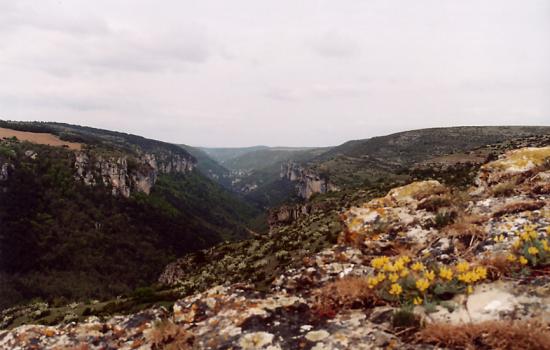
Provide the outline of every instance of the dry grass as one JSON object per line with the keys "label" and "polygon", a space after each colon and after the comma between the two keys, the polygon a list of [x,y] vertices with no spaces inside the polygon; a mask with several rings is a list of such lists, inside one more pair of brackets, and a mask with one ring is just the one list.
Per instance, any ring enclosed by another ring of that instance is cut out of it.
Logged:
{"label": "dry grass", "polygon": [[550,349],[550,332],[548,325],[544,325],[540,323],[520,321],[513,322],[501,321],[490,321],[477,324],[463,324],[459,325],[441,324],[432,324],[428,325],[417,333],[415,338],[418,343],[430,344],[452,349],[464,349],[468,350],[481,349],[516,350],[537,350]]}
{"label": "dry grass", "polygon": [[504,276],[510,275],[513,271],[514,265],[510,263],[507,259],[505,255],[500,254],[498,255],[492,255],[485,257],[479,261],[479,265],[486,267],[488,272],[488,279],[492,280],[496,280]]}
{"label": "dry grass", "polygon": [[183,350],[192,349],[193,342],[193,338],[179,326],[168,320],[164,320],[155,325],[150,334],[150,338],[153,350]]}
{"label": "dry grass", "polygon": [[499,217],[508,214],[518,213],[520,212],[537,210],[541,208],[545,205],[545,201],[528,200],[520,201],[504,205],[496,210],[493,215],[495,217]]}
{"label": "dry grass", "polygon": [[314,309],[319,313],[328,317],[332,313],[336,313],[337,310],[349,308],[356,308],[367,307],[380,304],[381,300],[376,295],[373,290],[368,287],[367,277],[346,277],[329,283],[313,292],[315,303]]}
{"label": "dry grass", "polygon": [[533,192],[537,194],[543,195],[544,194],[550,194],[550,184],[541,184],[533,187]]}
{"label": "dry grass", "polygon": [[484,239],[486,234],[484,230],[482,229],[481,224],[485,219],[481,216],[469,215],[463,215],[455,219],[454,223],[445,227],[443,230],[444,234],[449,237],[458,239],[461,244],[463,249],[468,249],[476,242]]}
{"label": "dry grass", "polygon": [[16,137],[18,140],[32,142],[30,143],[43,144],[53,146],[60,146],[75,150],[80,150],[83,146],[79,143],[70,142],[61,140],[60,138],[52,134],[46,133],[41,133],[18,131],[4,128],[0,128],[0,138],[7,138]]}
{"label": "dry grass", "polygon": [[426,198],[419,203],[417,208],[426,210],[430,212],[437,212],[439,208],[446,207],[450,207],[452,203],[451,198],[449,194],[444,194],[440,195],[436,195]]}
{"label": "dry grass", "polygon": [[507,182],[502,182],[492,187],[491,190],[492,195],[498,197],[504,196],[508,196],[512,195],[515,191],[516,184],[515,181],[505,181]]}

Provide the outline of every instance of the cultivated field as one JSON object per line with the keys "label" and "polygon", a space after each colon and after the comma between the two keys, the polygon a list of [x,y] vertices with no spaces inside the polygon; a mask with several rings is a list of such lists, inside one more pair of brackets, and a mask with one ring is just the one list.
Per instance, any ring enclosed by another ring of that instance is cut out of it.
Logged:
{"label": "cultivated field", "polygon": [[53,146],[65,146],[71,149],[76,150],[80,150],[83,146],[79,143],[68,142],[62,140],[58,137],[54,135],[47,133],[42,133],[26,132],[3,128],[0,128],[0,138],[9,138],[15,136],[18,140],[23,141],[27,141],[32,143],[43,144]]}

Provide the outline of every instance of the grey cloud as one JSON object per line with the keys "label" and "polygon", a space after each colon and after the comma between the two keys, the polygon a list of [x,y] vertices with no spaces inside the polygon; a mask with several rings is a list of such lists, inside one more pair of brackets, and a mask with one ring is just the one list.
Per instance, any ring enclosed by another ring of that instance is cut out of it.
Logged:
{"label": "grey cloud", "polygon": [[84,35],[107,35],[110,31],[107,22],[98,17],[88,16],[77,16],[67,17],[55,12],[50,13],[47,15],[36,10],[30,6],[25,6],[20,3],[7,1],[0,2],[0,31],[10,31],[25,28],[30,28],[36,30],[40,30],[53,31],[69,35],[79,36]]}
{"label": "grey cloud", "polygon": [[55,110],[88,111],[99,111],[108,109],[114,107],[114,101],[109,101],[106,99],[99,99],[96,97],[77,97],[73,96],[69,97],[65,96],[47,95],[14,95],[0,94],[0,103],[6,107],[21,106],[44,109]]}
{"label": "grey cloud", "polygon": [[331,31],[313,41],[311,45],[312,49],[319,55],[330,58],[344,58],[356,56],[360,54],[360,49],[356,42],[349,36],[338,32]]}
{"label": "grey cloud", "polygon": [[283,101],[296,101],[302,98],[302,94],[298,91],[294,89],[284,88],[270,88],[265,94],[265,96],[271,99]]}
{"label": "grey cloud", "polygon": [[328,145],[410,128],[464,124],[540,124],[549,120],[550,112],[550,2],[537,0],[418,0],[413,4],[408,0],[294,1],[261,2],[249,0],[220,1],[165,0],[161,2],[146,0],[0,0],[0,101],[3,117],[14,119],[56,120],[139,133],[149,137],[197,145],[242,146],[260,143],[275,145]]}
{"label": "grey cloud", "polygon": [[353,97],[361,96],[363,90],[359,86],[349,85],[319,84],[315,84],[301,89],[293,88],[280,88],[282,87],[268,89],[265,96],[271,99],[283,101],[296,101],[308,99],[317,99]]}

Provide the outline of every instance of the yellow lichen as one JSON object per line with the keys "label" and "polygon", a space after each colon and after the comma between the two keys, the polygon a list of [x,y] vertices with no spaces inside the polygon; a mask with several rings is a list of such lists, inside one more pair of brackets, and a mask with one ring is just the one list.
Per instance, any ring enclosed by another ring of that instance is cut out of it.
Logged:
{"label": "yellow lichen", "polygon": [[524,172],[541,165],[550,158],[550,147],[546,147],[536,148],[533,147],[529,148],[524,148],[507,152],[502,159],[501,159],[485,164],[481,169],[488,170],[494,169],[497,170],[505,170],[511,172]]}

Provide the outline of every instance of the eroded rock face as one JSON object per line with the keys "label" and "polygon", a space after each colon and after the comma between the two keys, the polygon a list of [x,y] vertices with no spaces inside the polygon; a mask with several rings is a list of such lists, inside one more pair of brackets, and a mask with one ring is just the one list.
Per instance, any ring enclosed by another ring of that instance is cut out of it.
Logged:
{"label": "eroded rock face", "polygon": [[309,169],[304,168],[298,164],[292,161],[281,165],[281,178],[297,183],[296,187],[298,191],[298,196],[304,199],[309,199],[313,194],[320,193],[325,193],[338,190],[338,187],[333,184],[326,178]]}
{"label": "eroded rock face", "polygon": [[144,154],[136,158],[130,158],[127,156],[113,156],[109,157],[100,155],[95,155],[88,152],[76,152],[75,157],[76,178],[83,181],[87,185],[93,186],[100,182],[104,185],[109,186],[112,190],[112,194],[127,197],[134,191],[149,194],[152,187],[155,183],[159,174],[178,173],[185,173],[191,171],[194,167],[194,163],[192,159],[175,154],[159,156],[152,154]]}

